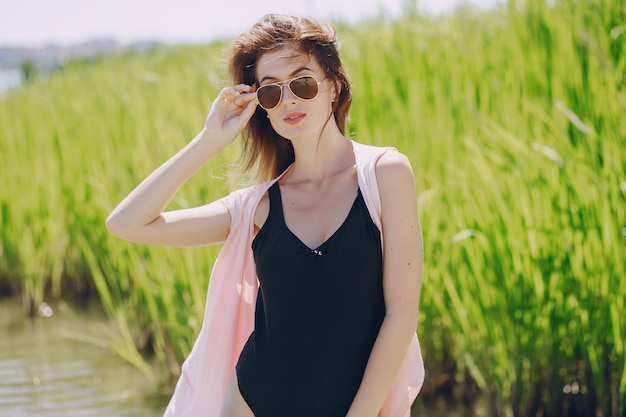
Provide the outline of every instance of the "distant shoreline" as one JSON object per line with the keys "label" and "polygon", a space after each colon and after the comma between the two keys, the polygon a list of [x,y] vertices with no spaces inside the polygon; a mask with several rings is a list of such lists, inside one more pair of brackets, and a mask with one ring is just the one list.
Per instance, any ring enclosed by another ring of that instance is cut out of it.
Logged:
{"label": "distant shoreline", "polygon": [[0,95],[5,94],[9,89],[21,85],[24,79],[23,67],[24,63],[30,63],[37,69],[48,71],[54,68],[61,68],[69,61],[76,59],[92,59],[100,56],[132,51],[140,53],[146,52],[165,44],[155,41],[146,41],[129,44],[122,44],[109,39],[94,39],[77,44],[66,46],[50,45],[39,48],[17,47],[0,47]]}

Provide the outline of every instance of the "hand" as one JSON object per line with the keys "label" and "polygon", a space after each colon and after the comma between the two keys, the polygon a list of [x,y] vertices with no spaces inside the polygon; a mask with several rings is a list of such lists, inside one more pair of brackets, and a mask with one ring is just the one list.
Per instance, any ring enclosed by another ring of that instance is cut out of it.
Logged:
{"label": "hand", "polygon": [[227,144],[233,141],[235,138],[247,124],[256,110],[256,97],[255,90],[252,86],[241,84],[236,86],[223,88],[213,103],[205,123],[206,129],[218,135],[226,140]]}

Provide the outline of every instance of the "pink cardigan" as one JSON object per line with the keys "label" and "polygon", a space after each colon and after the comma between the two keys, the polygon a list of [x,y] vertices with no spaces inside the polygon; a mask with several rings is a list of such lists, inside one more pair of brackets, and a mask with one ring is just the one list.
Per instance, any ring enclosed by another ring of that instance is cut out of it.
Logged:
{"label": "pink cardigan", "polygon": [[[191,352],[183,364],[182,373],[166,411],[164,417],[218,417],[224,400],[229,379],[234,369],[240,352],[253,330],[255,306],[258,284],[251,246],[254,235],[254,214],[259,201],[275,180],[233,192],[225,200],[232,218],[230,232],[213,267],[208,292],[203,325]],[[421,388],[424,378],[424,369],[418,339],[414,336],[394,385],[378,417],[409,417],[411,405]],[[381,155],[393,148],[381,148],[353,142],[359,187],[374,223],[381,229],[381,206],[375,171],[376,162]]]}

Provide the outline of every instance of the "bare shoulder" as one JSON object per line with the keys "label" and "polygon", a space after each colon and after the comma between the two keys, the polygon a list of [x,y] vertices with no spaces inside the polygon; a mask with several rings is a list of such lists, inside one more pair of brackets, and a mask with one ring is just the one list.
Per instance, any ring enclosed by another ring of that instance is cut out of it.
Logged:
{"label": "bare shoulder", "polygon": [[398,151],[388,151],[381,156],[377,162],[376,167],[376,175],[380,191],[383,192],[386,188],[397,189],[405,188],[408,186],[414,189],[414,175],[411,163],[407,156]]}

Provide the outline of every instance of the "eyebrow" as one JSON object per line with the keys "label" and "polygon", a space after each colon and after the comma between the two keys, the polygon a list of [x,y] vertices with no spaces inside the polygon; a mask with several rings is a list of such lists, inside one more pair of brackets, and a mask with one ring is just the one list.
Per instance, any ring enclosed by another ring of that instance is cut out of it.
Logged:
{"label": "eyebrow", "polygon": [[[314,71],[310,68],[305,66],[302,66],[297,69],[290,74],[290,77],[292,77],[301,72],[304,71],[308,70],[309,71]],[[278,80],[278,78],[271,76],[265,76],[259,81],[259,85],[260,84],[266,80]]]}

